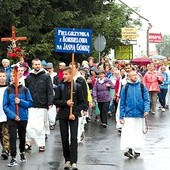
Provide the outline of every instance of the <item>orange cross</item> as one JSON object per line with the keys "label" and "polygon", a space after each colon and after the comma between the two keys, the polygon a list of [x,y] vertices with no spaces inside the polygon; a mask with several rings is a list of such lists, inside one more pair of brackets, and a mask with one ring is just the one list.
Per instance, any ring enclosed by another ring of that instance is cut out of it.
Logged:
{"label": "orange cross", "polygon": [[[16,46],[16,41],[21,40],[27,40],[27,37],[16,37],[16,35],[15,26],[12,26],[12,37],[1,38],[1,41],[11,41],[12,43],[12,47],[15,48]],[[18,67],[15,66],[14,68],[15,80],[15,92],[17,98],[18,96],[18,82],[19,84],[18,77]],[[16,104],[16,113],[19,118],[19,106],[20,105]]]}
{"label": "orange cross", "polygon": [[12,37],[1,38],[1,41],[12,41],[13,42],[14,41],[15,42],[19,40],[27,40],[27,37],[16,37],[16,35],[15,26],[12,26]]}

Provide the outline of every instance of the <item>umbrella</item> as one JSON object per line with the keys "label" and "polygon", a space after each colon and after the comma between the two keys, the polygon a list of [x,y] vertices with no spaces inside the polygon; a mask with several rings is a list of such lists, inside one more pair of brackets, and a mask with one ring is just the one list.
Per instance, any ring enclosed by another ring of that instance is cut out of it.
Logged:
{"label": "umbrella", "polygon": [[131,60],[132,65],[133,64],[140,65],[146,65],[152,62],[153,61],[149,58],[145,57],[137,57],[139,58],[135,58]]}
{"label": "umbrella", "polygon": [[165,59],[167,57],[160,55],[153,55],[148,58],[153,59],[157,59],[158,60]]}

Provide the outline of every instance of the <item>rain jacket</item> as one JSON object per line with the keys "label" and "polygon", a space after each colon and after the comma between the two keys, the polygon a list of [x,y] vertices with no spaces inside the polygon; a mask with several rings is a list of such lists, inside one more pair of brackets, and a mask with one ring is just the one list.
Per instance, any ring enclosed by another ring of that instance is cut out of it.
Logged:
{"label": "rain jacket", "polygon": [[42,69],[37,73],[35,73],[34,70],[31,71],[29,76],[25,79],[25,85],[30,91],[34,102],[33,105],[34,108],[49,108],[47,107],[53,104],[53,88],[51,79],[49,75]]}
{"label": "rain jacket", "polygon": [[128,83],[128,87],[126,95],[125,92],[125,87],[126,85],[123,86],[121,91],[120,104],[120,119],[123,119],[124,117],[137,118],[143,118],[144,116],[144,112],[149,112],[150,108],[150,100],[148,91],[144,85],[143,92],[143,97],[142,94],[141,87],[141,83],[139,80],[134,83],[130,82],[126,82]]}
{"label": "rain jacket", "polygon": [[160,85],[160,88],[163,89],[168,89],[168,85],[170,84],[169,79],[169,77],[167,73],[166,72],[162,72],[164,73],[160,73],[163,75],[164,79],[163,84]]}
{"label": "rain jacket", "polygon": [[[93,95],[94,101],[101,102],[108,102],[112,100],[110,92],[110,88],[114,88],[114,86],[111,80],[105,77],[103,83],[99,83],[99,80],[97,80],[94,86],[93,90],[92,94],[93,92]],[[109,83],[111,86],[110,87],[106,87],[106,83]]]}
{"label": "rain jacket", "polygon": [[[28,108],[32,107],[33,103],[33,101],[30,92],[27,88],[22,85],[19,85],[18,88],[18,98],[20,99],[19,108],[19,116],[21,121],[24,120],[28,120]],[[16,115],[16,111],[15,96],[16,98],[15,91],[15,87],[12,83],[5,91],[4,93],[3,100],[3,109],[7,117],[7,119],[15,119]]]}
{"label": "rain jacket", "polygon": [[160,72],[156,71],[153,72],[153,73],[149,71],[147,71],[143,78],[143,82],[148,90],[149,91],[160,92],[160,89],[158,81],[158,76],[162,82],[164,81],[164,77],[162,76]]}
{"label": "rain jacket", "polygon": [[[69,82],[64,82],[60,84],[59,84],[56,90],[55,96],[54,97],[53,104],[57,106],[55,107],[59,107],[59,109],[57,117],[58,119],[69,120],[70,108],[71,107],[67,105],[67,101],[70,100],[70,95],[71,83]],[[74,82],[73,95],[73,103],[74,101],[73,110],[73,114],[77,117],[81,115],[81,110],[87,110],[87,107],[85,103],[85,99],[84,97],[82,88],[78,83]]]}

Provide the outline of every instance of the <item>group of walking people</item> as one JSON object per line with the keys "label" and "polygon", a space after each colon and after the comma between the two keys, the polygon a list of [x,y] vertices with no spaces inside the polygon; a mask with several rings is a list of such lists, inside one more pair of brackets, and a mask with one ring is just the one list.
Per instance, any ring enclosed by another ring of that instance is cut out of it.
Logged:
{"label": "group of walking people", "polygon": [[[108,116],[115,116],[116,123],[116,127],[121,135],[120,147],[124,152],[125,156],[131,158],[140,156],[144,143],[144,135],[142,132],[145,116],[150,113],[156,115],[156,103],[158,97],[160,104],[160,108],[163,113],[168,106],[168,99],[167,101],[169,86],[169,68],[167,65],[168,61],[165,60],[157,67],[154,62],[145,67],[139,67],[123,61],[118,61],[111,63],[102,57],[100,63],[96,64],[93,57],[89,57],[88,61],[84,61],[80,64],[76,62],[71,63],[67,66],[64,62],[59,63],[59,68],[58,73],[54,71],[53,63],[47,63],[38,59],[33,59],[31,67],[25,62],[21,63],[17,69],[19,78],[18,92],[18,96],[15,95],[15,82],[16,75],[11,67],[8,59],[2,59],[2,68],[0,71],[0,96],[0,133],[2,148],[2,152],[1,156],[6,160],[10,154],[11,160],[8,166],[12,167],[17,165],[17,148],[16,144],[18,132],[19,144],[20,162],[24,163],[27,161],[24,152],[32,149],[33,144],[37,144],[39,152],[45,152],[45,142],[51,130],[55,129],[56,120],[59,120],[59,126],[63,150],[63,155],[65,160],[64,169],[70,169],[77,170],[78,152],[78,143],[83,142],[84,136],[84,124],[90,121],[94,113],[96,122],[99,118],[101,127],[107,129],[108,123]],[[19,109],[17,114],[16,107],[17,105]]]}

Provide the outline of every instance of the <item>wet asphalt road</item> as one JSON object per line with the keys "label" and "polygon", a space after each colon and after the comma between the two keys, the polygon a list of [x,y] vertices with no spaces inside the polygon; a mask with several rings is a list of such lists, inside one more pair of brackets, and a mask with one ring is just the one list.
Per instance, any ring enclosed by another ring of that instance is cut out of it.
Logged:
{"label": "wet asphalt road", "polygon": [[[156,115],[147,115],[147,121],[149,129],[146,135],[146,139],[144,152],[140,158],[136,159],[129,159],[123,156],[123,151],[119,150],[120,136],[115,127],[115,123],[114,118],[109,118],[108,126],[107,129],[103,129],[100,125],[100,123],[93,120],[86,125],[86,129],[84,143],[79,146],[79,155],[78,164],[79,170],[170,170],[170,111],[166,109],[166,112],[162,113],[158,109]],[[11,168],[7,167],[9,160],[0,160],[0,170],[9,170],[7,169],[16,170],[63,170],[64,160],[62,154],[61,142],[58,125],[58,121],[56,127],[51,133],[46,144],[46,151],[43,153],[39,153],[37,147],[33,145],[32,151],[26,154],[27,159],[27,163],[20,163],[16,166]],[[19,154],[17,157],[19,161]]]}

